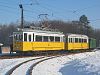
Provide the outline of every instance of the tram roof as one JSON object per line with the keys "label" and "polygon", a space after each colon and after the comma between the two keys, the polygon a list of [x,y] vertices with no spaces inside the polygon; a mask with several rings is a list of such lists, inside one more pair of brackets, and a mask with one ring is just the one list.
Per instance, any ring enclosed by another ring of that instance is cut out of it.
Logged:
{"label": "tram roof", "polygon": [[79,34],[67,34],[64,36],[73,37],[89,37],[87,35]]}
{"label": "tram roof", "polygon": [[43,33],[48,33],[59,34],[63,34],[63,32],[57,31],[52,29],[52,30],[47,29],[41,30],[33,29],[27,28],[23,28],[25,29],[17,29],[19,30],[15,32],[35,32],[40,33],[38,32]]}

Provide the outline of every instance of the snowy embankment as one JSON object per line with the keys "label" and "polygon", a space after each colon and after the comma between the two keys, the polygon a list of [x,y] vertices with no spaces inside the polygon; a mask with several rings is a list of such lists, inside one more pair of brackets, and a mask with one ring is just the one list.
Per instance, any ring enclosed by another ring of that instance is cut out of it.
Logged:
{"label": "snowy embankment", "polygon": [[[89,52],[77,54],[70,55],[64,56],[59,57],[48,60],[45,61],[41,63],[34,67],[32,72],[33,74],[34,75],[100,75],[100,51],[96,51],[94,52]],[[30,57],[30,58],[10,59],[0,59],[0,75],[4,75],[10,68],[17,64],[30,59],[35,58],[37,57]],[[21,75],[25,74],[23,73],[21,73]],[[19,69],[22,70],[22,69],[23,68]],[[29,64],[31,64],[30,62]],[[16,74],[18,74],[17,72]]]}

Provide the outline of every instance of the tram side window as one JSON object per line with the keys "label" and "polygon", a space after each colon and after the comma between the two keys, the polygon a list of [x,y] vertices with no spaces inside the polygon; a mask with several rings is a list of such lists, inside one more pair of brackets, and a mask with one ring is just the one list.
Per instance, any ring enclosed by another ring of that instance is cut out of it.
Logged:
{"label": "tram side window", "polygon": [[55,42],[60,42],[60,37],[55,37]]}
{"label": "tram side window", "polygon": [[84,39],[82,39],[82,44],[84,41]]}
{"label": "tram side window", "polygon": [[23,35],[21,35],[23,34],[19,35],[19,40],[22,41],[23,39]]}
{"label": "tram side window", "polygon": [[82,41],[81,37],[80,39],[79,37],[79,43],[83,42]]}
{"label": "tram side window", "polygon": [[75,38],[75,43],[78,43],[78,38]]}
{"label": "tram side window", "polygon": [[24,41],[27,41],[27,33],[24,33]]}
{"label": "tram side window", "polygon": [[69,38],[69,43],[72,43],[73,42],[72,38]]}
{"label": "tram side window", "polygon": [[33,34],[33,42],[34,40],[34,32]]}
{"label": "tram side window", "polygon": [[29,41],[31,41],[31,35],[29,35]]}
{"label": "tram side window", "polygon": [[87,39],[84,39],[84,43],[87,43]]}
{"label": "tram side window", "polygon": [[43,36],[43,41],[47,42],[48,40],[48,36]]}
{"label": "tram side window", "polygon": [[52,36],[50,36],[50,41],[54,42],[52,41],[54,41],[54,37]]}
{"label": "tram side window", "polygon": [[42,36],[36,35],[36,41],[42,41]]}

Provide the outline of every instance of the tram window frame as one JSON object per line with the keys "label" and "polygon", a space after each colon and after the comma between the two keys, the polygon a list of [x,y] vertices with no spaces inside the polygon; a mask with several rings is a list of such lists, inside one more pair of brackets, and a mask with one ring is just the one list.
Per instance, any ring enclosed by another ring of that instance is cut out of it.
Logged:
{"label": "tram window frame", "polygon": [[73,43],[73,38],[70,38],[70,42]]}
{"label": "tram window frame", "polygon": [[38,35],[37,34],[35,39],[37,40],[35,41],[42,42],[42,36]]}
{"label": "tram window frame", "polygon": [[50,42],[54,42],[54,36],[49,36],[49,40]]}
{"label": "tram window frame", "polygon": [[63,35],[61,43],[62,42],[68,43],[66,42],[68,42],[68,38],[64,36]]}
{"label": "tram window frame", "polygon": [[43,42],[48,42],[49,40],[48,41],[48,36],[43,36]]}
{"label": "tram window frame", "polygon": [[27,41],[27,33],[24,33],[24,41]]}
{"label": "tram window frame", "polygon": [[70,38],[68,38],[68,43],[72,43],[70,41]]}
{"label": "tram window frame", "polygon": [[64,37],[60,37],[60,42],[64,42]]}
{"label": "tram window frame", "polygon": [[73,43],[75,43],[75,38],[73,38]]}
{"label": "tram window frame", "polygon": [[55,42],[60,42],[60,37],[55,37]]}
{"label": "tram window frame", "polygon": [[14,37],[14,40],[17,40],[17,35],[15,33]]}

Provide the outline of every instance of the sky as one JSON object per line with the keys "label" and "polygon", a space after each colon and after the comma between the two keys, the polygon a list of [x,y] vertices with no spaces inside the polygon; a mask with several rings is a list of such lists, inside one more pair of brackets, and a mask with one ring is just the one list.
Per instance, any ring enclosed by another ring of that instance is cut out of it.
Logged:
{"label": "sky", "polygon": [[21,11],[19,7],[19,4],[23,4],[24,14],[24,20],[31,22],[34,22],[39,21],[44,19],[44,15],[42,15],[39,17],[40,14],[47,14],[48,21],[49,20],[59,20],[68,21],[79,20],[80,16],[85,15],[86,15],[89,21],[90,21],[90,25],[95,28],[100,28],[100,0],[0,0],[0,24],[6,24],[6,23],[8,24],[12,22],[20,22],[20,19]]}

